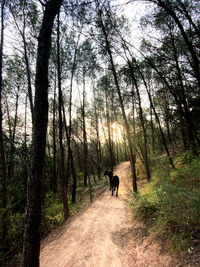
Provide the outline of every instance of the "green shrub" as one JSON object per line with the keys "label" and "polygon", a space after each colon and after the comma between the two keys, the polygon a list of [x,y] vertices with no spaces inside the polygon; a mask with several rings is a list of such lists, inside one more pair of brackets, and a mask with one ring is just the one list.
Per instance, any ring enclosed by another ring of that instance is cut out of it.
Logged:
{"label": "green shrub", "polygon": [[57,227],[61,225],[64,221],[64,216],[63,205],[61,201],[59,196],[51,193],[47,194],[46,193],[45,206],[44,204],[46,224],[47,229],[44,230],[47,231],[49,231],[48,232]]}
{"label": "green shrub", "polygon": [[[138,217],[143,219],[150,224],[151,230],[156,232],[160,235],[165,235],[171,241],[170,246],[170,251],[181,251],[181,249],[188,250],[189,247],[195,247],[196,239],[199,239],[200,227],[200,168],[200,162],[199,157],[191,159],[189,153],[186,158],[184,154],[184,161],[179,154],[177,162],[182,162],[178,168],[170,172],[169,168],[166,164],[166,158],[157,162],[152,175],[152,180],[141,189],[139,194],[133,194],[130,204],[134,209]],[[187,162],[187,164],[183,165],[183,162]]]}

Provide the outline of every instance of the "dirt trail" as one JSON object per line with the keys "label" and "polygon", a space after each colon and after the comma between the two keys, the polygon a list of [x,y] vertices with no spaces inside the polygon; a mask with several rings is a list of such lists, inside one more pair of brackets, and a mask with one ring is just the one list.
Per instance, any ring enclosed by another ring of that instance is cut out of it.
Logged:
{"label": "dirt trail", "polygon": [[127,195],[128,177],[130,170],[130,166],[128,162],[118,165],[114,173],[120,177],[119,197],[112,197],[110,191],[108,190],[85,210],[72,218],[70,222],[63,226],[60,232],[46,240],[41,249],[40,264],[41,267],[60,267],[83,266],[112,267],[147,266],[153,267],[176,266],[174,259],[169,255],[163,254],[160,245],[152,240],[149,236],[145,228],[140,225],[132,224],[132,215],[127,203],[124,200]]}

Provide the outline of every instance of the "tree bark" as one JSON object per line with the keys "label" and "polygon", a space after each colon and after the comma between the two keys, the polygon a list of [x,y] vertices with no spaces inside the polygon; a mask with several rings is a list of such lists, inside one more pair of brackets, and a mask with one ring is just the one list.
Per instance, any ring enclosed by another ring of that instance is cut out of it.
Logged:
{"label": "tree bark", "polygon": [[55,83],[54,93],[53,108],[53,168],[52,181],[51,183],[54,194],[57,192],[57,163],[56,165],[57,152],[56,135],[56,80]]}
{"label": "tree bark", "polygon": [[54,20],[57,13],[58,13],[62,3],[62,0],[49,0],[46,4],[42,23],[38,40],[37,60],[36,69],[35,92],[34,118],[33,127],[32,154],[30,172],[27,183],[27,205],[25,217],[24,242],[23,245],[23,266],[26,267],[39,266],[40,242],[41,207],[42,203],[43,174],[45,153],[46,141],[46,136],[48,120],[48,69],[51,46],[51,36]]}
{"label": "tree bark", "polygon": [[86,129],[85,112],[85,71],[83,67],[83,95],[82,112],[83,129],[83,136],[84,152],[84,186],[87,186],[88,170],[88,151],[87,136]]}
{"label": "tree bark", "polygon": [[[14,143],[15,141],[16,131],[17,123],[18,113],[19,97],[19,87],[18,90],[16,97],[15,110],[14,123],[13,125],[12,136],[10,136],[12,142]],[[14,147],[15,146],[11,145],[10,152],[10,158],[8,166],[8,180],[10,180],[12,178],[14,170]]]}
{"label": "tree bark", "polygon": [[[107,85],[106,86],[105,90],[106,106],[106,116],[107,120],[108,136],[108,145],[110,160],[110,168],[113,173],[114,161],[114,156],[111,136],[111,128],[110,117],[108,104],[108,100]],[[107,82],[107,77],[106,80]]]}
{"label": "tree bark", "polygon": [[[95,119],[95,123],[96,139],[96,150],[98,166],[102,165],[101,164],[101,144],[99,136],[99,119],[97,111],[96,102],[96,98],[95,89],[93,89],[94,99],[94,103]],[[98,179],[101,179],[100,175],[101,173],[100,167],[98,167],[97,170]]]}
{"label": "tree bark", "polygon": [[7,235],[8,231],[7,224],[7,181],[6,162],[6,158],[4,146],[3,135],[3,125],[2,106],[2,79],[3,55],[4,35],[4,17],[5,5],[5,1],[3,0],[1,3],[1,31],[0,52],[0,169],[1,191],[2,207],[4,211],[1,218],[2,228],[2,233],[3,247],[4,245],[3,250],[6,251],[7,247]]}
{"label": "tree bark", "polygon": [[[62,188],[61,187],[62,193],[63,204],[64,210],[64,217],[65,221],[67,220],[69,216],[68,197],[68,174],[66,173],[65,164],[65,152],[63,144],[63,118],[62,113],[63,101],[61,83],[61,73],[60,54],[60,28],[59,13],[58,15],[57,35],[57,62],[58,82],[58,90],[59,98],[58,102],[59,110],[59,135],[60,155],[60,176]],[[69,168],[67,168],[68,172]]]}

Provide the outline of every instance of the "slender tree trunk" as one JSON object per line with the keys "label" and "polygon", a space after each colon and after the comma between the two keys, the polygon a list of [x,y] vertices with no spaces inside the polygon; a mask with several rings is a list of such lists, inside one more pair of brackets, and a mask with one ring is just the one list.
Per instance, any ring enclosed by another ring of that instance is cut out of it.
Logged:
{"label": "slender tree trunk", "polygon": [[114,162],[113,148],[112,145],[111,132],[110,117],[108,103],[108,99],[107,88],[105,88],[106,105],[106,116],[107,120],[108,136],[108,146],[110,158],[110,168],[113,172]]}
{"label": "slender tree trunk", "polygon": [[[73,86],[73,82],[76,66],[76,64],[77,50],[80,38],[80,32],[75,48],[73,60],[73,64],[71,73],[70,88],[69,107],[69,126],[67,129],[67,123],[65,118],[64,117],[66,133],[68,150],[67,165],[67,174],[69,177],[69,168],[71,167],[72,174],[73,178],[72,193],[72,203],[75,203],[76,201],[76,194],[77,180],[76,173],[74,165],[74,159],[72,150],[71,145],[71,140],[72,122],[72,98]],[[63,107],[63,114],[65,114],[64,105]]]}
{"label": "slender tree trunk", "polygon": [[98,10],[99,20],[101,26],[102,32],[104,36],[105,40],[106,48],[110,61],[112,71],[114,79],[115,84],[117,91],[122,112],[122,114],[126,131],[126,133],[128,141],[128,146],[130,159],[132,175],[133,189],[134,192],[137,192],[137,182],[136,178],[135,159],[135,154],[134,156],[131,140],[131,138],[129,126],[126,115],[125,111],[122,97],[118,80],[117,75],[110,46],[107,33],[103,22],[101,10]]}
{"label": "slender tree trunk", "polygon": [[[11,139],[12,143],[15,143],[15,139],[17,123],[18,113],[18,108],[19,94],[18,92],[16,96],[15,111],[14,122],[13,127]],[[13,177],[14,167],[14,151],[15,149],[13,145],[11,145],[10,152],[10,160],[8,166],[8,179],[11,179],[12,175]]]}
{"label": "slender tree trunk", "polygon": [[150,118],[151,132],[152,147],[152,152],[155,153],[155,141],[154,128],[153,119],[152,108],[150,104]]}
{"label": "slender tree trunk", "polygon": [[56,135],[56,79],[55,82],[54,92],[53,109],[53,166],[52,183],[52,187],[54,194],[57,192],[57,163],[56,165],[57,152]]}
{"label": "slender tree trunk", "polygon": [[[25,107],[24,120],[24,149],[23,154],[25,162],[27,162],[27,108],[28,96],[26,95]],[[27,182],[28,176],[27,168],[25,168],[24,171],[24,193],[26,193]]]}
{"label": "slender tree trunk", "polygon": [[33,267],[39,266],[40,242],[41,207],[42,203],[43,174],[45,153],[46,141],[46,137],[48,118],[48,69],[51,44],[51,34],[55,17],[59,10],[63,0],[49,0],[46,4],[42,23],[38,40],[37,62],[36,67],[35,94],[34,117],[31,162],[30,173],[27,184],[27,205],[25,219],[24,241],[23,246],[23,266],[29,267]]}
{"label": "slender tree trunk", "polygon": [[145,80],[144,79],[143,75],[142,75],[144,83],[145,83],[146,90],[150,101],[151,108],[153,109],[156,120],[158,124],[158,125],[161,135],[164,147],[169,160],[170,166],[171,164],[172,169],[175,169],[175,167],[169,151],[166,140],[164,134],[163,130],[162,129],[158,115],[153,104],[153,102],[150,94]]}
{"label": "slender tree trunk", "polygon": [[142,129],[144,141],[144,162],[147,178],[147,179],[149,182],[151,177],[150,173],[149,162],[148,155],[147,142],[147,138],[145,126],[144,122],[142,106],[141,105],[141,101],[140,94],[137,82],[131,62],[128,60],[129,69],[130,69],[134,85],[135,85],[137,95],[139,104],[139,113],[140,121]]}
{"label": "slender tree trunk", "polygon": [[74,165],[74,160],[73,153],[71,147],[70,148],[71,150],[70,155],[71,161],[70,159],[72,174],[73,178],[72,193],[72,203],[75,203],[76,201],[76,196],[77,180],[76,173]]}
{"label": "slender tree trunk", "polygon": [[68,176],[66,172],[65,165],[65,152],[63,144],[63,118],[62,113],[63,101],[61,83],[61,74],[60,55],[60,26],[59,15],[58,13],[57,36],[57,62],[58,82],[58,89],[59,99],[58,103],[59,109],[59,135],[60,155],[60,176],[62,188],[62,194],[64,210],[64,217],[65,221],[67,220],[69,216],[68,197]]}
{"label": "slender tree trunk", "polygon": [[135,126],[135,107],[134,98],[135,94],[134,90],[134,86],[132,85],[131,99],[132,101],[132,114],[133,128],[133,136],[135,141],[135,135],[136,131]]}
{"label": "slender tree trunk", "polygon": [[4,35],[4,17],[5,1],[3,0],[1,3],[1,31],[0,52],[0,165],[1,189],[1,193],[2,207],[4,211],[2,215],[1,216],[2,232],[2,236],[1,236],[3,243],[3,250],[6,251],[7,247],[7,236],[8,232],[7,223],[7,180],[6,163],[6,159],[4,146],[3,137],[3,128],[2,103],[2,71],[3,55]]}
{"label": "slender tree trunk", "polygon": [[[25,25],[24,26],[22,36],[23,40],[24,50],[24,56],[26,68],[27,79],[28,83],[28,91],[30,107],[32,117],[32,121],[34,120],[33,115],[33,102],[32,91],[31,74],[29,59],[28,60],[27,46],[25,34]],[[25,24],[25,19],[24,18],[24,22]]]}
{"label": "slender tree trunk", "polygon": [[[101,164],[101,154],[100,156],[101,150],[101,145],[99,135],[99,120],[97,112],[96,101],[95,89],[93,89],[94,98],[94,102],[95,118],[95,123],[96,139],[97,139],[96,144],[97,142],[96,146],[96,150],[97,158],[98,166],[102,165]],[[101,179],[100,175],[101,173],[100,167],[98,167],[97,170],[98,179]]]}
{"label": "slender tree trunk", "polygon": [[[151,108],[153,109],[156,120],[158,124],[159,128],[162,138],[163,144],[165,148],[170,164],[173,169],[175,169],[175,167],[173,161],[169,152],[169,151],[166,140],[164,134],[163,130],[162,129],[158,115],[153,104],[153,102],[149,91],[148,86],[145,79],[143,74],[140,68],[136,62],[136,64],[137,68],[141,76],[145,86],[150,102]],[[168,87],[169,89],[170,87],[165,79],[163,80],[167,83]],[[156,71],[158,71],[155,67],[153,64],[153,68],[154,67]],[[152,64],[151,61],[150,63]],[[159,72],[157,73],[160,74]]]}
{"label": "slender tree trunk", "polygon": [[83,136],[84,152],[84,186],[87,186],[88,170],[88,153],[87,136],[86,129],[85,112],[85,71],[83,67],[83,96],[82,113],[83,129]]}
{"label": "slender tree trunk", "polygon": [[69,129],[68,131],[67,124],[65,114],[65,109],[63,104],[63,118],[65,129],[67,141],[68,147],[68,153],[67,166],[67,170],[66,174],[68,177],[69,180],[70,172],[70,167],[71,169],[72,174],[73,178],[72,193],[72,203],[75,203],[76,201],[76,194],[77,180],[76,173],[74,165],[74,161],[73,152],[71,146],[71,140],[70,141],[69,143],[69,138],[71,139],[71,135],[71,131]]}

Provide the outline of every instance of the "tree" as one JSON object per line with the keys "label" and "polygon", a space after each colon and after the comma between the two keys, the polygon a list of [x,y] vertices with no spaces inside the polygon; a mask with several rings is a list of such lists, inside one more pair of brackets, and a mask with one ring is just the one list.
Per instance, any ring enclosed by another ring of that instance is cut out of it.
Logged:
{"label": "tree", "polygon": [[62,3],[62,0],[49,0],[46,4],[42,23],[38,39],[37,62],[36,69],[35,92],[34,118],[33,131],[32,154],[30,170],[27,185],[27,204],[25,220],[23,255],[23,266],[39,266],[40,238],[41,206],[42,202],[41,192],[42,194],[43,176],[44,160],[46,141],[46,134],[48,118],[48,67],[51,45],[51,36],[54,19],[58,13]]}
{"label": "tree", "polygon": [[[111,49],[111,45],[109,39],[110,30],[109,32],[106,28],[105,23],[103,17],[103,10],[100,5],[99,1],[95,1],[96,5],[96,10],[98,18],[97,22],[99,26],[104,37],[105,44],[105,48],[109,57],[111,68],[113,75],[114,80],[118,95],[122,113],[123,118],[126,131],[126,136],[127,134],[129,153],[130,159],[132,172],[133,190],[135,192],[137,192],[136,171],[135,168],[135,156],[133,152],[132,144],[131,139],[129,126],[126,115],[124,107],[123,100],[121,93],[118,79],[116,70]],[[106,9],[108,10],[105,10],[106,19],[108,19],[107,24],[109,20],[110,25],[112,25],[111,21],[110,10]]]}
{"label": "tree", "polygon": [[27,79],[28,88],[28,92],[30,107],[32,119],[33,121],[33,107],[32,86],[32,81],[31,77],[32,75],[31,71],[30,58],[30,50],[33,50],[34,45],[33,43],[32,36],[29,35],[29,39],[32,41],[27,42],[27,35],[28,29],[27,31],[28,25],[33,36],[35,33],[35,28],[37,28],[36,21],[37,23],[37,9],[35,3],[31,1],[27,2],[28,1],[15,1],[14,3],[10,2],[9,7],[11,13],[13,17],[14,21],[23,43],[23,56],[25,64]]}
{"label": "tree", "polygon": [[3,135],[3,128],[2,121],[3,123],[2,108],[2,86],[3,88],[2,81],[2,77],[3,59],[3,55],[4,35],[4,20],[5,4],[5,0],[1,1],[1,31],[0,52],[0,174],[1,184],[2,190],[1,188],[2,196],[2,204],[3,212],[1,220],[2,220],[2,240],[4,240],[4,249],[6,249],[7,244],[7,230],[8,232],[7,225],[7,178],[6,163],[6,159],[4,146]]}
{"label": "tree", "polygon": [[68,199],[68,195],[67,197],[68,191],[68,175],[66,175],[65,160],[65,152],[63,142],[63,124],[64,126],[62,113],[63,107],[63,100],[61,82],[61,72],[60,53],[60,24],[59,15],[58,13],[57,33],[57,59],[58,87],[58,101],[59,121],[59,135],[60,155],[60,174],[62,189],[62,194],[64,210],[64,219],[67,220],[69,216]]}

